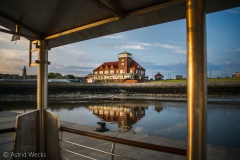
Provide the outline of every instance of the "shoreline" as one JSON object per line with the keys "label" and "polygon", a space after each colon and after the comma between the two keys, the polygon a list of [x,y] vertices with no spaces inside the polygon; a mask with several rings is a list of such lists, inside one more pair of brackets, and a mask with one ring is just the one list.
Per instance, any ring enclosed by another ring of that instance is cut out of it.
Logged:
{"label": "shoreline", "polygon": [[[183,103],[187,103],[187,98],[185,97],[180,98],[178,97],[168,97],[140,96],[122,96],[124,95],[118,96],[105,95],[101,95],[98,97],[91,97],[71,98],[68,97],[64,98],[58,98],[48,99],[48,103],[64,103],[83,104],[88,103],[86,104],[92,103],[90,104],[110,103],[119,103],[124,101],[125,102],[137,101],[141,103],[141,101],[146,101],[165,102],[172,102]],[[236,97],[208,97],[207,100],[207,104],[223,104],[240,105],[240,96]],[[10,98],[6,98],[4,99],[0,99],[0,102],[4,103],[13,102],[21,102],[32,103],[36,103],[36,99],[23,99],[25,98],[20,99],[14,98],[16,99]]]}
{"label": "shoreline", "polygon": [[[112,97],[145,97],[168,98],[187,98],[187,82],[172,82],[170,83],[147,83],[125,84],[103,84],[95,83],[97,84],[75,83],[48,83],[48,100],[65,99],[80,99],[89,98]],[[0,82],[0,100],[6,100],[27,99],[36,100],[36,95],[37,87],[36,83],[28,83],[4,82]],[[208,82],[208,98],[219,98],[226,97],[224,98],[240,97],[240,81],[234,82]]]}

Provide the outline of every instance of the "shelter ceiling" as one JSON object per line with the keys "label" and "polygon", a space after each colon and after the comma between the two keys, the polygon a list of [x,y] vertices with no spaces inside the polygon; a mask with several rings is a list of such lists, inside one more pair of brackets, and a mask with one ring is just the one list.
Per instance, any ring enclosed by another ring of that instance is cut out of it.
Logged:
{"label": "shelter ceiling", "polygon": [[[31,36],[26,38],[30,40],[41,39],[45,39],[49,41],[49,47],[51,48],[77,42],[99,37],[112,34],[149,26],[177,20],[185,18],[186,13],[185,0],[67,0],[37,0],[33,1],[27,0],[0,0],[0,25],[12,31],[15,31],[15,25],[20,24],[20,33]],[[240,6],[240,0],[206,0],[206,11],[209,13]]]}

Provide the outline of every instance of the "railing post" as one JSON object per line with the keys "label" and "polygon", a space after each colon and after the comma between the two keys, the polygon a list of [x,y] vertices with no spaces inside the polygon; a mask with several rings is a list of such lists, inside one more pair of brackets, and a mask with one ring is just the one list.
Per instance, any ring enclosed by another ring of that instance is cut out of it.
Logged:
{"label": "railing post", "polygon": [[[114,153],[115,145],[115,141],[112,145],[111,152],[113,155]],[[114,155],[113,156],[112,154],[111,159],[114,160]]]}
{"label": "railing post", "polygon": [[188,160],[201,160],[207,158],[207,145],[206,141],[207,137],[207,113],[206,109],[207,103],[207,98],[206,65],[207,61],[206,54],[206,23],[205,4],[205,0],[186,0],[186,10],[187,32],[187,106],[188,110],[187,117],[187,122],[188,126],[187,133],[187,154]]}
{"label": "railing post", "polygon": [[39,111],[39,151],[43,153],[46,153],[45,146],[46,142],[45,135],[45,109],[47,109],[47,101],[48,89],[48,51],[47,42],[44,40],[39,40],[38,43],[38,56],[37,79],[37,108]]}

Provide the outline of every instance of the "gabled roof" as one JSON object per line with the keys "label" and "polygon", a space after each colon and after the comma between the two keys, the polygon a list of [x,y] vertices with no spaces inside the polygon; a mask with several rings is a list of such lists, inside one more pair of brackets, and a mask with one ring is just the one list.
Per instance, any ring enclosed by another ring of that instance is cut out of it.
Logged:
{"label": "gabled roof", "polygon": [[107,66],[105,65],[109,66],[113,65],[114,66],[118,66],[118,61],[113,61],[115,62],[106,62],[101,65],[103,66]]}
{"label": "gabled roof", "polygon": [[146,70],[134,60],[132,60],[132,63],[130,67],[128,68],[137,68],[138,65],[142,67],[140,68]]}
{"label": "gabled roof", "polygon": [[102,66],[104,69],[107,65],[108,68],[110,68],[112,64],[116,70],[118,67],[118,61],[114,61],[116,62],[106,62],[101,65],[95,69],[93,70],[100,70],[98,69]]}
{"label": "gabled roof", "polygon": [[164,77],[162,74],[161,75],[159,71],[154,77]]}

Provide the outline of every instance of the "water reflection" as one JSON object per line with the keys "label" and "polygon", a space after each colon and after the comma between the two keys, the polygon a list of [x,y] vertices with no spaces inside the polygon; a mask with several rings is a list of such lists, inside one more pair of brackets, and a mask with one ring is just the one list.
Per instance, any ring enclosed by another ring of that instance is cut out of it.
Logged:
{"label": "water reflection", "polygon": [[[153,100],[125,100],[109,100],[101,101],[97,100],[81,101],[65,101],[49,102],[49,110],[58,115],[61,121],[65,121],[69,122],[98,127],[97,122],[100,121],[105,121],[107,124],[107,128],[113,131],[118,131],[119,128],[123,126],[128,126],[134,129],[137,134],[147,134],[153,136],[165,137],[168,138],[182,140],[186,141],[187,135],[187,104],[178,102],[164,102]],[[240,148],[240,108],[238,104],[207,104],[207,143],[212,144],[238,148]],[[3,109],[22,113],[27,112],[36,108],[36,102],[12,101],[10,102],[0,102]]]}
{"label": "water reflection", "polygon": [[107,122],[117,123],[118,124],[118,128],[122,128],[122,131],[128,131],[128,126],[131,130],[133,124],[134,124],[145,116],[145,110],[149,108],[147,107],[137,107],[136,105],[134,106],[124,106],[120,105],[114,106],[96,105],[94,106],[88,106],[88,109],[93,111],[93,114],[100,118],[101,119]]}

